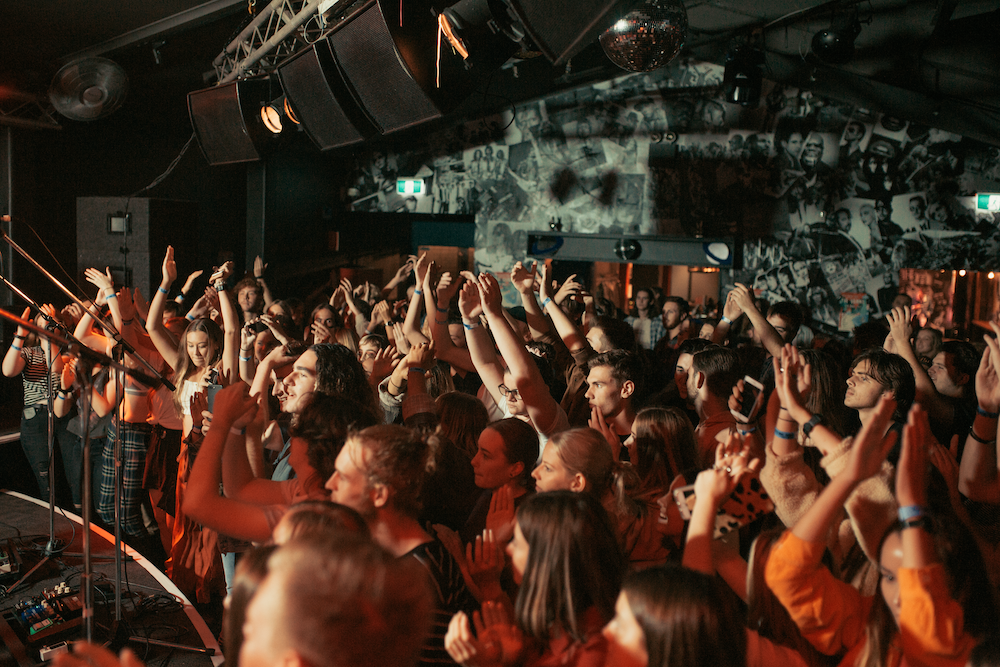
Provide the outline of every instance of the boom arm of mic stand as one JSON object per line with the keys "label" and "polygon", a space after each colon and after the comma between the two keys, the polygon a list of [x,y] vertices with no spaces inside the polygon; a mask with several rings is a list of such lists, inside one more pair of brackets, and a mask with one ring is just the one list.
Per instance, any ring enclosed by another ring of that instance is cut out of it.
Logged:
{"label": "boom arm of mic stand", "polygon": [[[160,379],[137,370],[128,368],[104,354],[93,350],[83,344],[71,334],[61,335],[43,328],[39,327],[32,322],[24,320],[0,308],[0,317],[7,319],[60,347],[66,349],[71,355],[121,371],[146,385],[154,386],[160,383]],[[163,379],[163,384],[173,387],[170,383]]]}
{"label": "boom arm of mic stand", "polygon": [[[133,346],[125,340],[115,328],[98,315],[91,313],[92,317],[108,332],[115,341],[123,346],[126,352],[130,354],[142,364],[155,379],[151,384],[164,384],[173,392],[176,388],[165,376],[154,368],[147,360],[137,353]],[[67,288],[53,275],[41,265],[14,241],[0,226],[0,235],[8,244],[46,277],[85,312],[90,312],[81,300]],[[126,370],[126,373],[141,381],[142,376]],[[107,359],[106,355],[100,355]],[[67,335],[72,336],[68,331]],[[15,290],[20,294],[20,290]]]}

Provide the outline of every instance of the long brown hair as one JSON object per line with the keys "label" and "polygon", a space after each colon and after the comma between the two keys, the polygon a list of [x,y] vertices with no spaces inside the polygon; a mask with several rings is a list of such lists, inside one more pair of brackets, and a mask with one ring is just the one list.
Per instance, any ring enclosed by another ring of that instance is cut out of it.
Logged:
{"label": "long brown hair", "polygon": [[696,447],[694,430],[690,420],[679,408],[648,407],[638,412],[633,423],[637,460],[632,464],[638,476],[641,492],[666,491],[677,475],[696,466]]}
{"label": "long brown hair", "polygon": [[590,608],[597,608],[605,624],[614,614],[614,606],[627,564],[620,548],[609,518],[598,499],[589,494],[557,491],[530,496],[521,506],[517,514],[517,523],[528,545],[528,558],[515,605],[517,623],[526,634],[541,642],[546,642],[560,630],[579,642],[587,641],[580,617]]}
{"label": "long brown hair", "polygon": [[184,382],[200,370],[193,363],[186,349],[188,337],[191,333],[202,332],[207,334],[214,347],[214,353],[207,367],[215,367],[220,363],[224,349],[224,341],[222,329],[212,320],[207,318],[199,318],[192,321],[184,331],[179,340],[177,357],[179,366],[175,369],[174,377],[176,388],[173,395],[175,405],[183,412],[181,401],[184,391]]}

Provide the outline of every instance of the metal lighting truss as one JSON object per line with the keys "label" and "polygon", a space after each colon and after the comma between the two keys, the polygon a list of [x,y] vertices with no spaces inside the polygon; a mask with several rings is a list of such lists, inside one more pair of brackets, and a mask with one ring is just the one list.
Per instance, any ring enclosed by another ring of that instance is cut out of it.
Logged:
{"label": "metal lighting truss", "polygon": [[337,24],[334,18],[341,10],[355,4],[349,0],[273,0],[268,7],[262,10],[213,62],[219,85],[252,76],[271,73],[285,59],[304,47],[312,44],[326,36]]}
{"label": "metal lighting truss", "polygon": [[54,108],[46,97],[25,93],[9,88],[0,87],[0,125],[38,129],[62,129],[55,116]]}

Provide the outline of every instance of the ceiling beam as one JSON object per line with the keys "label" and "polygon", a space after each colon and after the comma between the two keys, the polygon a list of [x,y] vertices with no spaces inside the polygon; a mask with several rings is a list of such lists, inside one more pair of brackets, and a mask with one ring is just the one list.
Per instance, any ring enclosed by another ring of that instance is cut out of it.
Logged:
{"label": "ceiling beam", "polygon": [[245,11],[247,5],[246,0],[210,0],[203,4],[129,31],[103,42],[67,55],[62,60],[68,62],[78,58],[100,56],[153,38],[202,25],[224,15]]}

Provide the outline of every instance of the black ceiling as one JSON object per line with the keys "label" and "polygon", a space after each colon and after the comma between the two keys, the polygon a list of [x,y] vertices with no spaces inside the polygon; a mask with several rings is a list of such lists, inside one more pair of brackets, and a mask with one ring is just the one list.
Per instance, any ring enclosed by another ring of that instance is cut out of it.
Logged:
{"label": "black ceiling", "polygon": [[[1000,27],[1000,4],[993,0],[889,0],[814,2],[783,0],[736,2],[729,0],[691,0],[687,4],[690,28],[684,55],[720,63],[734,36],[763,29],[769,79],[880,108],[898,106],[897,113],[998,144],[996,128],[1000,114],[1000,51],[994,41]],[[122,64],[131,80],[154,86],[159,79],[201,82],[201,75],[212,72],[212,62],[250,17],[247,10],[268,11],[264,0],[248,5],[247,0],[168,0],[128,2],[117,0],[5,2],[0,43],[0,108],[11,90],[43,97],[54,74],[67,61],[83,55],[102,55]],[[607,79],[622,74],[593,45],[574,59],[569,67],[554,67],[542,59],[508,64],[493,84],[532,97],[562,87]],[[846,66],[826,66],[809,53],[812,34],[829,26],[833,13],[855,7],[863,24],[856,55]]]}

